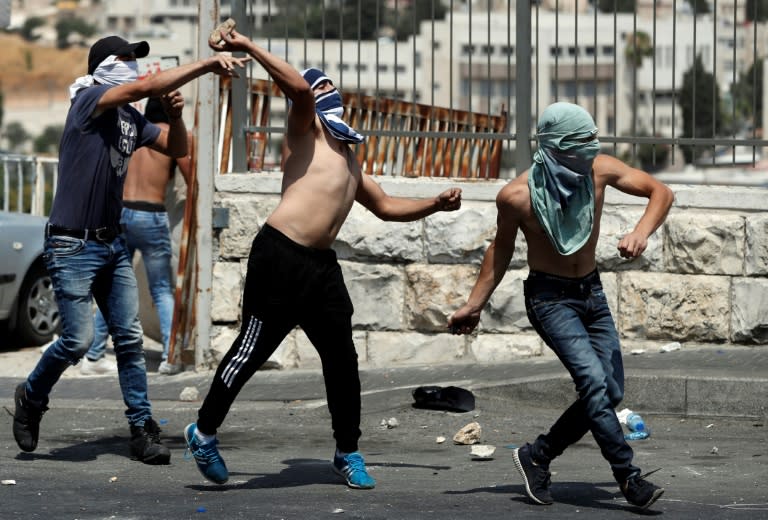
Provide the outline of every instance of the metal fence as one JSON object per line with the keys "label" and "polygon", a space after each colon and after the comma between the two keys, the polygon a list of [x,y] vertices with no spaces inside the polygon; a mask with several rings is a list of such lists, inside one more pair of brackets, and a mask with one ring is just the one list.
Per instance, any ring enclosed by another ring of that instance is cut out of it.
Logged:
{"label": "metal fence", "polygon": [[54,158],[24,155],[8,154],[0,154],[0,207],[4,211],[9,211],[44,216],[48,215],[57,184],[57,173],[58,159]]}
{"label": "metal fence", "polygon": [[[509,110],[509,126],[504,132],[487,134],[488,139],[503,140],[501,177],[512,178],[530,166],[538,114],[554,100],[580,103],[594,115],[605,151],[653,172],[679,171],[690,164],[699,169],[728,166],[750,172],[763,169],[764,88],[766,33],[767,2],[740,0],[591,0],[311,0],[200,1],[200,10],[210,7],[237,20],[239,30],[298,69],[320,67],[331,76],[342,91],[491,115]],[[55,186],[55,159],[9,155],[0,156],[0,208],[46,215]],[[232,111],[232,171],[247,172],[247,137],[255,132],[267,134],[272,165],[278,165],[285,103],[274,103],[268,121],[255,120],[247,92],[248,79],[268,77],[258,64],[250,64],[247,75],[233,85],[232,107],[246,107]],[[365,130],[367,135],[384,136],[393,130]],[[462,138],[461,133],[446,131],[447,138]],[[408,130],[410,138],[430,133]]]}
{"label": "metal fence", "polygon": [[[504,140],[506,177],[517,175],[530,165],[537,115],[554,100],[580,103],[594,115],[606,151],[653,171],[684,166],[758,165],[765,142],[762,138],[762,65],[766,24],[752,21],[766,17],[766,2],[735,0],[701,2],[690,0],[623,1],[615,0],[506,0],[435,0],[259,1],[232,0],[231,12],[242,32],[298,69],[314,66],[326,70],[342,90],[495,115],[507,106],[511,115],[509,131],[488,138]],[[249,119],[247,109],[234,116],[233,171],[246,171],[247,136],[255,131],[271,134],[275,154],[283,122],[279,109],[267,125]],[[247,107],[245,77],[232,103]],[[250,77],[266,78],[262,68],[253,64]]]}

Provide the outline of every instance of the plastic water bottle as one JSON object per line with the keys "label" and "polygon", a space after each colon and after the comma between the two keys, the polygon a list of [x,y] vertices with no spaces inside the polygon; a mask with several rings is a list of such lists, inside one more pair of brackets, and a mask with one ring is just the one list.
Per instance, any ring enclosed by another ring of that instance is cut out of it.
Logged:
{"label": "plastic water bottle", "polygon": [[626,424],[629,430],[636,432],[642,432],[646,431],[645,424],[641,416],[634,412],[630,412],[626,419]]}
{"label": "plastic water bottle", "polygon": [[625,440],[640,440],[648,438],[650,436],[649,432],[645,431],[633,431],[624,435]]}
{"label": "plastic water bottle", "polygon": [[626,408],[616,413],[620,423],[627,426],[630,431],[624,435],[625,440],[640,440],[648,438],[650,436],[650,432],[647,428],[641,416],[631,410]]}

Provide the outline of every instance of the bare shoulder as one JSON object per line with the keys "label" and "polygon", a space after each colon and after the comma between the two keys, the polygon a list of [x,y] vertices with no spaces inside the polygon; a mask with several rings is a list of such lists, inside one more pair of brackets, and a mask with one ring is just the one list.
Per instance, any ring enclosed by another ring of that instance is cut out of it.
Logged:
{"label": "bare shoulder", "polygon": [[593,163],[593,169],[596,175],[618,175],[622,172],[633,168],[622,161],[610,155],[601,153],[596,156]]}
{"label": "bare shoulder", "polygon": [[527,172],[511,181],[502,188],[497,195],[496,202],[498,207],[504,206],[511,209],[516,208],[523,209],[530,201],[530,194],[528,186],[528,177]]}
{"label": "bare shoulder", "polygon": [[645,176],[649,174],[631,166],[619,159],[607,154],[598,154],[593,163],[593,170],[596,182],[603,186],[608,185],[615,186],[624,176]]}

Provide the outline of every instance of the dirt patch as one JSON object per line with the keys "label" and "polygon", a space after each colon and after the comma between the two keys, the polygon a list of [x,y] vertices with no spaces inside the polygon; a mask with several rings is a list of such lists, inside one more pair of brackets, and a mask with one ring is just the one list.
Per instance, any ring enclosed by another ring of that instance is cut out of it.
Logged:
{"label": "dirt patch", "polygon": [[43,46],[28,42],[16,35],[8,34],[0,34],[0,72],[0,87],[7,101],[13,99],[38,98],[42,95],[49,97],[52,92],[66,96],[67,89],[74,79],[86,73],[88,49],[78,47],[62,50],[53,47]]}

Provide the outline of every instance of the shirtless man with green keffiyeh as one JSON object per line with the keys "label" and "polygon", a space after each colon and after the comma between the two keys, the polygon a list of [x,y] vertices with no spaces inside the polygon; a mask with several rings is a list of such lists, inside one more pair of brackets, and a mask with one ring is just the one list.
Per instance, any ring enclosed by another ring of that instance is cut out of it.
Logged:
{"label": "shirtless man with green keffiyeh", "polygon": [[645,211],[633,230],[619,241],[617,248],[623,258],[636,258],[646,250],[648,238],[663,222],[674,200],[673,191],[653,177],[611,156],[599,154],[597,129],[591,116],[581,107],[567,103],[554,103],[542,113],[536,130],[539,146],[530,169],[504,187],[497,196],[497,232],[483,259],[478,277],[466,304],[449,317],[448,325],[454,334],[470,334],[478,324],[481,312],[504,275],[513,256],[518,230],[522,231],[528,246],[529,275],[524,284],[525,303],[530,322],[568,370],[574,381],[579,397],[561,416],[547,433],[513,452],[515,464],[523,479],[527,495],[535,504],[551,504],[549,463],[588,432],[592,433],[628,503],[643,509],[655,502],[665,490],[644,479],[639,468],[632,464],[633,452],[625,440],[614,409],[623,399],[624,381],[619,337],[604,294],[596,264],[596,249],[606,188],[610,186],[628,194],[649,198]]}

